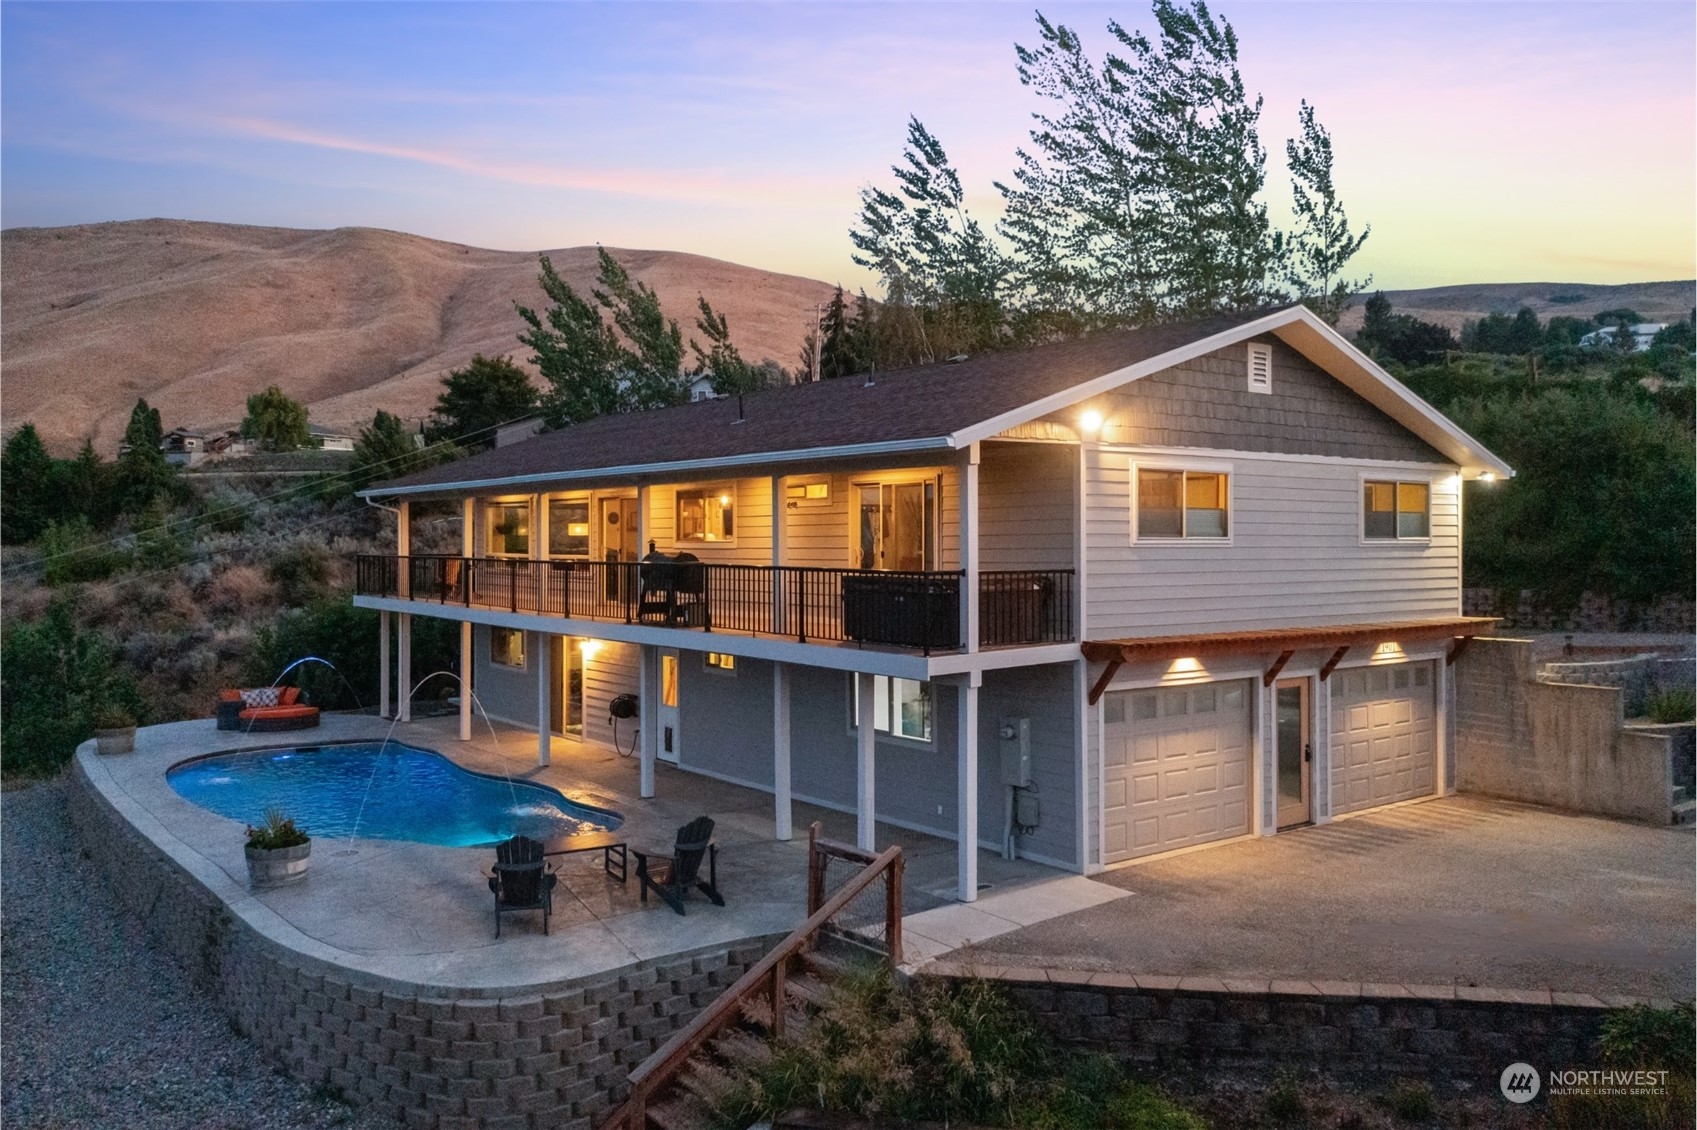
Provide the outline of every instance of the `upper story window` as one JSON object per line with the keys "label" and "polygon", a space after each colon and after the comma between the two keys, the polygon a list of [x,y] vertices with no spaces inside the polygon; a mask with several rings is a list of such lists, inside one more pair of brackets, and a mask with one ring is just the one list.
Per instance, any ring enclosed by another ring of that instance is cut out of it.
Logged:
{"label": "upper story window", "polygon": [[548,551],[553,556],[587,557],[590,551],[589,536],[589,504],[587,500],[572,500],[550,499],[548,514]]}
{"label": "upper story window", "polygon": [[1365,480],[1363,486],[1363,537],[1372,540],[1425,539],[1430,537],[1430,483],[1424,482]]}
{"label": "upper story window", "polygon": [[493,504],[488,508],[489,524],[488,547],[491,554],[521,556],[528,555],[530,547],[530,510],[527,502]]}
{"label": "upper story window", "polygon": [[[917,741],[931,741],[933,703],[930,683],[884,676],[873,676],[873,722],[875,731]],[[850,696],[850,717],[852,726],[859,726],[859,705],[855,690],[857,679],[852,673],[848,681]]]}
{"label": "upper story window", "polygon": [[1141,539],[1223,539],[1228,536],[1229,474],[1224,472],[1137,467],[1136,472],[1136,538]]}
{"label": "upper story window", "polygon": [[876,570],[923,571],[935,569],[937,556],[938,484],[933,479],[922,482],[892,483],[857,483],[859,515],[859,543],[855,556],[855,566],[860,569]]}
{"label": "upper story window", "polygon": [[525,665],[525,633],[521,630],[498,627],[492,627],[490,635],[490,662],[496,665],[522,669]]}
{"label": "upper story window", "polygon": [[722,488],[681,490],[676,494],[676,542],[704,541],[711,542],[731,540],[734,536],[734,488],[727,486]]}

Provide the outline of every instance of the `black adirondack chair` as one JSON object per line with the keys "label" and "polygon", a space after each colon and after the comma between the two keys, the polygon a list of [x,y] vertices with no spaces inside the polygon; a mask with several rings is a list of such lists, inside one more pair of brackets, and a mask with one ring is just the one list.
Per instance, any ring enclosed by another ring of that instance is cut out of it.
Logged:
{"label": "black adirondack chair", "polygon": [[548,934],[552,894],[559,877],[544,861],[542,843],[521,835],[497,845],[497,860],[488,879],[488,887],[495,896],[497,937],[501,935],[501,915],[512,912],[540,910],[543,914],[544,934]]}
{"label": "black adirondack chair", "polygon": [[[684,898],[692,887],[702,892],[716,906],[726,905],[716,886],[716,845],[711,842],[715,822],[704,814],[684,826],[678,832],[671,856],[664,858],[641,851],[630,849],[636,857],[642,904],[646,904],[650,888],[681,916],[685,914]],[[708,877],[703,881],[699,874],[704,857],[707,863]]]}

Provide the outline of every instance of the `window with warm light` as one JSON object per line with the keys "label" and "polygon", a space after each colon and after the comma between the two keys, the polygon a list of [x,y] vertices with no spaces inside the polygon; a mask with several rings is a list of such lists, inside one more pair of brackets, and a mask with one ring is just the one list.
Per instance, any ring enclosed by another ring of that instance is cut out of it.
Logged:
{"label": "window with warm light", "polygon": [[1430,483],[1420,482],[1366,480],[1363,485],[1363,537],[1370,540],[1426,539],[1430,536]]}
{"label": "window with warm light", "polygon": [[521,669],[525,666],[525,634],[522,630],[498,627],[492,627],[490,637],[490,662],[495,665]]}
{"label": "window with warm light", "polygon": [[1159,469],[1138,467],[1136,477],[1136,536],[1140,539],[1222,539],[1228,536],[1229,476],[1221,472]]}
{"label": "window with warm light", "polygon": [[550,555],[569,557],[588,557],[590,552],[589,502],[585,500],[568,500],[554,499],[549,501],[548,516],[548,546]]}
{"label": "window with warm light", "polygon": [[[932,736],[932,698],[931,683],[876,675],[873,681],[873,722],[875,731],[915,741],[930,741]],[[859,705],[856,694],[857,677],[851,674],[848,681],[850,698],[850,726],[859,727]]]}
{"label": "window with warm light", "polygon": [[710,652],[705,654],[705,665],[707,669],[728,673],[734,673],[736,664],[736,656],[728,654]]}
{"label": "window with warm light", "polygon": [[828,500],[830,496],[830,484],[826,482],[794,484],[786,486],[786,497],[793,501],[821,501]]}
{"label": "window with warm light", "polygon": [[675,540],[679,542],[698,541],[712,542],[729,540],[734,537],[734,488],[728,486],[720,488],[680,490],[677,494]]}
{"label": "window with warm light", "polygon": [[496,555],[513,556],[523,556],[529,554],[530,530],[530,509],[528,503],[499,503],[489,506],[487,511],[489,523],[488,542],[489,552]]}

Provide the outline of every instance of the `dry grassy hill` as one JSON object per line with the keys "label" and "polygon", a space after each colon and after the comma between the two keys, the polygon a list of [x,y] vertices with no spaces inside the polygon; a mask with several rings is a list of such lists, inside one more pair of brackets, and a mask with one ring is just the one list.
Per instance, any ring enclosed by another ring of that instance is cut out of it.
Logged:
{"label": "dry grassy hill", "polygon": [[[1688,317],[1697,298],[1697,283],[1688,280],[1604,286],[1574,283],[1534,283],[1468,284],[1413,290],[1385,291],[1395,310],[1459,332],[1465,322],[1478,320],[1492,313],[1514,315],[1523,305],[1531,308],[1543,321],[1558,315],[1586,318],[1607,310],[1630,308],[1650,322],[1671,323]],[[1351,334],[1359,330],[1364,314],[1359,302],[1343,314],[1339,327]]]}
{"label": "dry grassy hill", "polygon": [[[379,407],[413,419],[429,412],[444,374],[479,353],[526,358],[513,301],[542,306],[536,253],[492,251],[374,229],[303,230],[161,220],[0,232],[5,267],[0,276],[0,372],[5,430],[30,420],[57,453],[66,454],[86,437],[111,456],[138,395],[160,409],[167,428],[235,423],[243,416],[246,396],[273,383],[309,405],[313,421],[346,429],[367,422]],[[677,252],[610,249],[633,276],[652,287],[689,338],[700,294],[727,314],[735,341],[750,361],[770,357],[791,368],[816,303],[830,300],[826,283]],[[565,279],[586,292],[595,275],[595,248],[546,251]]]}

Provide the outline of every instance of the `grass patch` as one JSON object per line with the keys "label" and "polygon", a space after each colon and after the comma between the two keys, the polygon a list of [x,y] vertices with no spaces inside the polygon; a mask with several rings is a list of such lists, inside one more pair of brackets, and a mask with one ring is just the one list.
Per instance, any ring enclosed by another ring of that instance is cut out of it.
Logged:
{"label": "grass patch", "polygon": [[1697,715],[1697,694],[1690,688],[1680,688],[1663,692],[1650,698],[1647,708],[1648,716],[1653,723],[1666,724],[1692,721]]}
{"label": "grass patch", "polygon": [[885,967],[876,967],[844,976],[833,985],[825,1005],[800,1033],[777,1042],[771,1062],[735,1072],[715,1114],[720,1127],[742,1127],[798,1107],[893,1119],[1049,1130],[1204,1130],[1206,1123],[1153,1088],[1130,1079],[1110,1057],[1069,1052],[1055,1044],[1015,999],[987,981],[944,982],[927,979],[903,989]]}
{"label": "grass patch", "polygon": [[1624,1130],[1641,1127],[1688,1127],[1697,1122],[1697,1083],[1693,1073],[1697,1066],[1697,1014],[1690,1003],[1669,1010],[1640,1005],[1613,1011],[1605,1021],[1597,1045],[1604,1067],[1616,1070],[1645,1070],[1666,1072],[1661,1094],[1591,1095],[1551,1095],[1548,1108],[1548,1124],[1551,1130]]}

